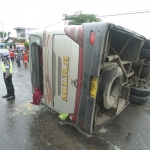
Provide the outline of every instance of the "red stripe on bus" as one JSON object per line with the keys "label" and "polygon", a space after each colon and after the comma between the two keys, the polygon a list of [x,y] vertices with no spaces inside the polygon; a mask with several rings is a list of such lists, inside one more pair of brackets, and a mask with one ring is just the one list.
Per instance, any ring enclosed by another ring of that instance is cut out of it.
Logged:
{"label": "red stripe on bus", "polygon": [[83,47],[80,47],[79,50],[79,57],[78,72],[78,76],[77,87],[76,98],[74,112],[72,120],[74,122],[76,122],[78,113],[80,100],[82,87],[82,80],[83,66]]}

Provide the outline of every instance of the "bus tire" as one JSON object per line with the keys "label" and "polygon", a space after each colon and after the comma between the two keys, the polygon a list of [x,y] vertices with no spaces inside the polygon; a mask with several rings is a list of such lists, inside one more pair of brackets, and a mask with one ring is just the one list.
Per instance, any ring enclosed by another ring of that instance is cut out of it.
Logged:
{"label": "bus tire", "polygon": [[150,98],[150,96],[142,97],[143,96],[138,96],[130,94],[130,102],[139,104],[146,103]]}
{"label": "bus tire", "polygon": [[146,86],[145,85],[144,89],[132,86],[130,92],[130,93],[134,95],[143,97],[150,96],[150,87]]}
{"label": "bus tire", "polygon": [[105,69],[102,73],[101,77],[100,78],[99,90],[99,94],[100,102],[104,105],[102,106],[106,109],[109,109],[117,102],[119,94],[120,93],[123,81],[123,74],[121,68],[118,66],[109,66],[109,67]]}
{"label": "bus tire", "polygon": [[150,40],[146,40],[144,44],[143,43],[143,48],[148,49],[150,49]]}
{"label": "bus tire", "polygon": [[144,57],[149,58],[150,56],[150,48],[148,49],[142,48],[140,52],[140,57]]}

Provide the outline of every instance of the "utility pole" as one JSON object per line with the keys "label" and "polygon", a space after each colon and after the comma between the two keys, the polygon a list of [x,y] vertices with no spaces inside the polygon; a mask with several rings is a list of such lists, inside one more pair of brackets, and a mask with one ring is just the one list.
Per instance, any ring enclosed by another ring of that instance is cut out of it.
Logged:
{"label": "utility pole", "polygon": [[0,23],[2,24],[2,29],[3,35],[2,39],[4,42],[4,37],[3,24],[5,23],[2,22],[2,18]]}

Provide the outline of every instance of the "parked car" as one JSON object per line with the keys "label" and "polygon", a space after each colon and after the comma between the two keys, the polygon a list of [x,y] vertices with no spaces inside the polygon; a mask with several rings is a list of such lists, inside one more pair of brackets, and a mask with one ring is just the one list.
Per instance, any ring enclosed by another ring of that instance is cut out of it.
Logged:
{"label": "parked car", "polygon": [[9,57],[9,50],[7,49],[0,49],[0,58],[4,53],[4,55],[8,55]]}

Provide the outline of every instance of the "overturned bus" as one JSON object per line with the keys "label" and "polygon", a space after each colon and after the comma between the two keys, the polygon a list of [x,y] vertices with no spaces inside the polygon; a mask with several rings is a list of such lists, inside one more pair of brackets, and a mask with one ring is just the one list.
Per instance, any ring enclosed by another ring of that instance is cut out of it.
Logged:
{"label": "overturned bus", "polygon": [[131,87],[138,87],[138,91],[143,90],[143,88],[147,82],[147,79],[140,79],[141,66],[144,65],[139,56],[142,47],[146,38],[134,32],[119,26],[109,23],[100,22],[98,23],[84,23],[81,25],[75,25],[66,26],[62,28],[53,26],[44,30],[37,30],[32,32],[29,37],[30,43],[30,60],[31,80],[33,89],[38,88],[44,93],[40,101],[59,114],[67,114],[69,115],[66,122],[75,126],[82,131],[88,134],[91,134],[95,131],[109,122],[122,112],[129,102],[130,92]]}

